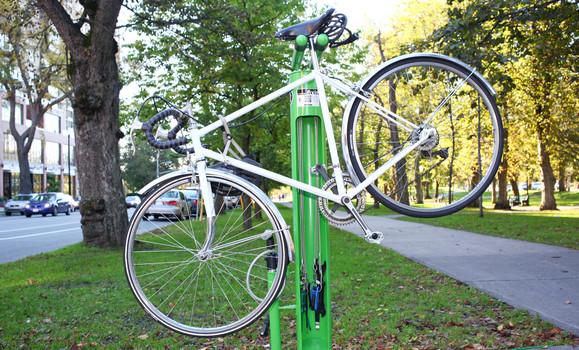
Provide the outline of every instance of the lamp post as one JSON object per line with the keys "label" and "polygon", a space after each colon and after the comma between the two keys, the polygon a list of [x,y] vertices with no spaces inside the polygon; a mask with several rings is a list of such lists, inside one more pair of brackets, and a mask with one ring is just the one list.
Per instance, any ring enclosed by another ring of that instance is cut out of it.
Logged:
{"label": "lamp post", "polygon": [[67,158],[68,170],[68,175],[69,195],[73,196],[72,195],[72,191],[71,170],[70,158],[71,160],[70,153],[70,144],[71,130],[69,127],[67,130],[68,146],[68,150],[67,154],[68,160]]}

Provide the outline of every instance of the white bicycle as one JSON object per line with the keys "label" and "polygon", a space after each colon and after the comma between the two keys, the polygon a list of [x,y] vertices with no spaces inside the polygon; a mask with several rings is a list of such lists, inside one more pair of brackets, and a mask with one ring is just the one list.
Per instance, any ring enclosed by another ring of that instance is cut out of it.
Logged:
{"label": "white bicycle", "polygon": [[[316,50],[326,40],[331,48],[350,43],[358,37],[346,29],[346,17],[329,10],[322,16],[280,31],[275,36],[283,40],[305,40],[311,54],[312,72],[267,96],[206,126],[193,122],[189,114],[175,108],[164,110],[145,123],[135,122],[133,130],[145,130],[149,144],[160,149],[171,148],[190,157],[190,168],[158,178],[140,191],[144,198],[132,217],[127,236],[124,254],[125,269],[129,284],[137,300],[152,317],[168,328],[187,335],[202,337],[222,336],[243,329],[264,314],[283,289],[288,263],[294,260],[293,245],[289,228],[275,205],[255,184],[258,177],[265,177],[317,196],[319,209],[331,222],[340,224],[359,222],[369,242],[380,242],[383,234],[370,229],[361,216],[367,191],[380,203],[402,214],[421,217],[435,217],[451,214],[469,205],[487,189],[499,166],[502,154],[503,129],[492,86],[474,69],[457,60],[437,54],[410,54],[390,60],[369,74],[361,83],[350,86],[326,74],[319,66]],[[320,121],[325,127],[330,160],[327,172],[324,164],[316,166],[325,183],[320,189],[265,169],[243,153],[231,135],[228,123],[288,93],[297,94],[298,88],[311,81],[315,81],[319,100],[307,102],[320,104],[323,117]],[[342,169],[324,89],[327,85],[342,92],[349,98],[343,118],[341,141],[346,172]],[[166,194],[190,187],[201,193],[185,207],[197,209],[197,217],[177,211],[178,200],[167,198]],[[222,151],[214,151],[203,147],[202,138],[221,127],[225,143]],[[243,212],[260,207],[262,215],[252,217],[253,226],[246,227]],[[171,122],[166,141],[158,141],[155,130]],[[241,203],[232,209],[224,210],[226,197],[241,198]],[[149,214],[155,210],[162,220],[151,220]],[[344,31],[351,34],[344,41],[337,41]],[[210,158],[220,163],[208,166]]]}

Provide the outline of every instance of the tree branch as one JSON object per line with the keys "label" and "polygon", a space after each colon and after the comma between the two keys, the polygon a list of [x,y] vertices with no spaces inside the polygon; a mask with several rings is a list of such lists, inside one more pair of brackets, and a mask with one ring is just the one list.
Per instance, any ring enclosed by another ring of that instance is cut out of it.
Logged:
{"label": "tree branch", "polygon": [[72,54],[76,58],[81,57],[82,53],[81,53],[84,48],[83,43],[86,38],[85,35],[81,33],[80,28],[75,25],[70,16],[62,6],[59,0],[36,0],[36,5],[45,12],[52,21],[61,37]]}

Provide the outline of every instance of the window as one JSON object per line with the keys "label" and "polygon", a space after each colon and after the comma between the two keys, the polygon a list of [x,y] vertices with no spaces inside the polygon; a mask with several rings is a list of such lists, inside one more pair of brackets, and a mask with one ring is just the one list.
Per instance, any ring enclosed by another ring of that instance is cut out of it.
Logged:
{"label": "window", "polygon": [[18,160],[17,150],[17,146],[14,137],[10,134],[6,133],[5,135],[4,133],[4,159],[11,160]]}
{"label": "window", "polygon": [[17,124],[21,124],[22,122],[22,113],[23,109],[22,104],[17,103],[15,106],[15,121]]}
{"label": "window", "polygon": [[44,116],[44,128],[46,131],[56,133],[60,133],[60,117],[51,113],[47,112]]}
{"label": "window", "polygon": [[28,158],[29,162],[34,163],[42,163],[42,147],[41,140],[37,139],[35,139],[32,144],[32,145],[28,154]]}
{"label": "window", "polygon": [[60,164],[60,146],[58,143],[50,142],[46,142],[45,155],[47,164],[53,164],[57,165]]}
{"label": "window", "polygon": [[10,104],[8,100],[3,99],[2,102],[2,120],[5,121],[10,121]]}
{"label": "window", "polygon": [[63,165],[67,166],[68,165],[69,157],[69,148],[70,150],[70,165],[73,166],[74,166],[75,162],[74,155],[74,147],[72,146],[69,147],[69,146],[63,144],[62,146],[63,152]]}

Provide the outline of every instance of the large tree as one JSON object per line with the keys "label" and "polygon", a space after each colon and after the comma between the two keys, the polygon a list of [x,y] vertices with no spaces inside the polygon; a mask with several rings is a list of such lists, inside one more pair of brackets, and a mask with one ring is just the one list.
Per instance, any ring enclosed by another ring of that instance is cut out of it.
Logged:
{"label": "large tree", "polygon": [[[449,23],[432,37],[444,51],[452,54],[482,70],[499,92],[498,103],[503,115],[509,118],[521,118],[526,121],[526,125],[534,130],[538,145],[538,155],[543,183],[541,209],[556,209],[556,204],[553,191],[555,180],[550,160],[553,147],[553,140],[550,136],[553,132],[553,107],[557,102],[557,95],[553,93],[560,70],[569,70],[576,73],[577,46],[576,42],[579,17],[576,0],[504,0],[488,1],[474,0],[470,1],[450,0]],[[530,113],[518,116],[514,114],[513,106],[507,106],[505,101],[513,99],[504,95],[512,93],[513,89],[523,90],[533,104]],[[527,64],[524,70],[516,73],[527,75],[527,86],[519,78],[519,85],[515,85],[513,77],[506,74],[512,71],[504,68],[518,59],[525,59]],[[507,187],[500,180],[506,177],[499,177],[499,186]]]}
{"label": "large tree", "polygon": [[[33,186],[28,155],[35,137],[36,130],[48,110],[70,96],[69,87],[65,78],[65,59],[64,48],[61,42],[55,38],[56,32],[48,19],[39,10],[24,3],[12,0],[1,0],[0,5],[0,31],[6,39],[5,47],[0,48],[0,82],[5,91],[5,97],[10,106],[10,133],[16,142],[19,167],[19,183],[21,193],[33,193]],[[21,93],[25,98],[28,106],[30,125],[26,127],[22,127],[21,115],[16,115],[16,101],[17,93]]]}
{"label": "large tree", "polygon": [[[72,3],[71,8],[66,9],[60,0],[36,0],[37,5],[49,16],[71,55],[68,70],[73,86],[73,96],[74,122],[77,146],[77,166],[82,199],[80,207],[84,241],[92,246],[119,246],[123,244],[128,219],[124,201],[120,167],[119,139],[124,135],[119,129],[119,92],[122,88],[116,58],[118,47],[114,35],[122,0],[82,0]],[[78,18],[73,18],[73,8],[82,8],[82,15]]]}

